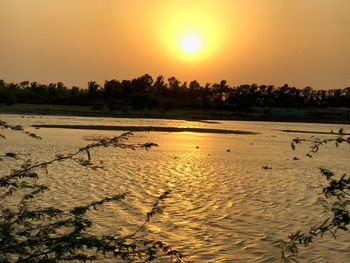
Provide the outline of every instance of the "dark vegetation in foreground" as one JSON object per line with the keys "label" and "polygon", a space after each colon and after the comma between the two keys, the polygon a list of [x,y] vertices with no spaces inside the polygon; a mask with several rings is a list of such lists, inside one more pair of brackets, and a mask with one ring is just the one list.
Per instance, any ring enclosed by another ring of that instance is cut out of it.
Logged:
{"label": "dark vegetation in foreground", "polygon": [[39,125],[32,125],[33,127],[38,128],[58,128],[73,129],[96,130],[110,130],[119,131],[142,132],[188,132],[205,133],[228,134],[248,134],[253,135],[258,133],[248,131],[232,130],[221,129],[201,128],[179,127],[171,127],[149,126],[114,126],[92,125],[56,125],[43,124]]}
{"label": "dark vegetation in foreground", "polygon": [[[89,262],[109,256],[125,262],[149,262],[159,257],[167,257],[170,261],[181,262],[186,261],[181,253],[159,240],[150,239],[142,232],[153,216],[162,212],[162,204],[169,196],[170,192],[166,191],[158,196],[149,211],[145,216],[144,222],[131,233],[125,236],[115,232],[102,236],[96,235],[91,232],[94,223],[89,217],[89,210],[96,210],[110,202],[120,202],[127,197],[127,193],[121,193],[74,207],[66,211],[55,207],[43,207],[36,205],[32,202],[48,189],[47,185],[39,183],[39,177],[50,172],[50,166],[57,163],[71,161],[88,169],[96,167],[92,160],[92,151],[97,148],[106,147],[113,147],[125,149],[149,149],[157,145],[152,143],[138,144],[133,144],[126,142],[132,133],[126,133],[120,136],[111,138],[98,138],[96,142],[86,145],[73,152],[65,154],[57,154],[53,159],[37,163],[27,160],[20,164],[8,174],[0,174],[0,263],[21,262],[31,263],[44,262],[63,262],[72,261]],[[0,120],[0,128],[21,132],[36,139],[41,139],[36,135],[25,131],[19,126],[12,126]],[[1,155],[1,160],[18,164],[17,153],[10,152]],[[6,139],[3,134],[0,139]]]}
{"label": "dark vegetation in foreground", "polygon": [[[329,215],[324,220],[305,231],[297,231],[289,235],[288,240],[280,240],[280,244],[282,256],[281,261],[285,263],[297,262],[296,257],[299,253],[301,246],[307,247],[319,237],[323,237],[325,234],[329,234],[336,238],[337,233],[340,231],[344,231],[349,234],[350,232],[349,226],[350,222],[350,176],[345,173],[341,175],[337,175],[329,169],[324,167],[320,167],[321,175],[326,179],[327,185],[324,186],[323,191],[325,198],[323,201],[323,205]],[[291,146],[294,151],[297,145],[303,143],[310,143],[310,150],[305,155],[311,158],[314,154],[318,153],[322,146],[333,142],[337,148],[342,144],[346,144],[350,145],[350,136],[344,133],[343,129],[340,129],[336,135],[338,137],[323,139],[312,137],[308,139],[302,138],[296,138],[293,140]]]}
{"label": "dark vegetation in foreground", "polygon": [[146,74],[131,80],[107,80],[102,86],[93,81],[89,82],[86,88],[73,87],[68,88],[61,82],[46,85],[35,82],[24,81],[19,83],[10,83],[0,80],[0,102],[9,105],[16,103],[91,106],[96,109],[107,108],[111,110],[126,110],[159,109],[164,110],[175,109],[234,110],[243,111],[255,106],[264,108],[268,111],[271,107],[289,108],[332,107],[350,107],[350,87],[342,89],[315,90],[310,87],[300,89],[286,85],[275,87],[271,85],[261,85],[253,84],[249,85],[231,86],[224,80],[218,83],[201,85],[197,80],[182,83],[173,76],[165,80],[163,76],[159,76],[154,80],[150,75]]}

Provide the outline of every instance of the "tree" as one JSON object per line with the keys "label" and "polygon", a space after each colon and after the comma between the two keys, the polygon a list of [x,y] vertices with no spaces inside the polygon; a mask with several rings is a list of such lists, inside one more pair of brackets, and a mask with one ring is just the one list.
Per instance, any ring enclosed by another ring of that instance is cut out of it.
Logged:
{"label": "tree", "polygon": [[[138,260],[148,262],[154,260],[160,252],[177,262],[184,262],[183,255],[166,244],[158,240],[148,239],[139,235],[141,231],[150,221],[153,216],[162,211],[161,203],[169,196],[170,192],[166,191],[159,196],[145,217],[144,223],[129,235],[123,236],[117,233],[101,236],[92,234],[91,229],[93,222],[88,216],[89,210],[98,208],[109,202],[117,202],[126,198],[127,193],[121,193],[85,204],[74,207],[66,211],[53,207],[44,207],[33,205],[32,201],[42,193],[48,190],[48,186],[38,183],[37,179],[40,177],[41,171],[48,175],[51,165],[73,159],[78,164],[90,168],[94,167],[92,160],[92,152],[95,148],[106,147],[113,147],[125,149],[135,149],[139,148],[148,149],[157,145],[152,143],[136,144],[128,143],[128,139],[132,134],[127,133],[111,138],[98,138],[92,143],[80,148],[74,152],[66,154],[57,154],[53,159],[38,163],[33,163],[28,160],[9,174],[0,176],[0,262],[4,263],[11,262],[46,262],[79,261],[83,262],[97,260],[105,255],[109,255],[126,262],[134,262]],[[41,139],[38,135],[25,131],[21,126],[12,126],[0,120],[0,128],[21,132],[34,138]],[[4,154],[2,158],[9,162],[15,158],[18,154],[9,152]],[[5,140],[5,136],[0,134],[1,138]],[[18,201],[16,205],[9,204]]]}
{"label": "tree", "polygon": [[225,79],[218,83],[201,85],[195,80],[187,82],[181,82],[174,77],[170,77],[167,83],[163,76],[158,76],[155,81],[148,73],[131,80],[114,80],[105,81],[103,88],[96,82],[90,81],[86,89],[78,89],[80,94],[72,95],[76,93],[59,82],[46,85],[35,82],[23,81],[18,84],[10,83],[0,80],[0,98],[10,98],[8,105],[13,102],[41,104],[80,105],[91,105],[100,110],[106,104],[111,110],[121,108],[127,109],[132,107],[140,109],[147,108],[193,108],[231,110],[240,110],[245,111],[254,106],[262,106],[268,109],[274,106],[285,108],[296,107],[349,107],[350,96],[349,87],[344,89],[320,90],[314,90],[309,87],[302,89],[291,87],[286,84],[280,87],[253,84],[230,87]]}
{"label": "tree", "polygon": [[217,107],[221,107],[223,102],[224,102],[227,96],[227,93],[229,89],[229,87],[226,80],[221,80],[219,84],[216,83],[212,85],[212,88],[214,96],[214,102],[219,106]]}
{"label": "tree", "polygon": [[[328,183],[323,189],[323,193],[327,199],[331,202],[329,209],[332,216],[327,218],[323,222],[311,227],[307,232],[298,231],[290,235],[288,241],[282,240],[280,242],[282,257],[282,262],[292,262],[298,254],[300,246],[307,246],[314,242],[317,237],[322,237],[324,234],[329,233],[335,238],[338,231],[343,231],[350,233],[349,225],[350,223],[350,176],[345,174],[338,176],[330,170],[324,167],[320,167],[320,172],[326,179]],[[312,137],[308,139],[300,138],[295,138],[291,144],[293,151],[297,144],[308,142],[310,144],[310,150],[306,155],[310,158],[319,151],[322,146],[329,143],[335,143],[336,148],[341,144],[350,144],[350,136],[344,134],[343,129],[340,129],[335,138],[321,139]]]}

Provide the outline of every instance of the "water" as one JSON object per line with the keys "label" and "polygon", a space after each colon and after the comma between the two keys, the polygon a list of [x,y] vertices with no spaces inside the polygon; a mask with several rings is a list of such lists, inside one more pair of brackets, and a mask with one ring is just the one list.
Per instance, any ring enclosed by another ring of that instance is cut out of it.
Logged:
{"label": "water", "polygon": [[[316,223],[321,223],[327,214],[323,210],[319,200],[324,182],[317,167],[324,166],[340,173],[349,171],[349,145],[336,148],[332,145],[323,147],[312,159],[305,157],[308,147],[305,143],[292,152],[290,145],[292,139],[299,136],[308,137],[308,134],[282,133],[282,129],[321,131],[337,130],[342,127],[349,132],[350,126],[342,125],[227,121],[208,123],[171,120],[159,120],[34,116],[2,115],[1,119],[13,124],[20,124],[42,136],[44,140],[38,141],[17,133],[0,131],[8,137],[1,143],[1,152],[13,151],[22,153],[22,159],[30,158],[37,161],[50,159],[57,153],[68,153],[89,142],[84,141],[83,136],[115,136],[121,132],[59,129],[31,129],[30,124],[41,124],[139,125],[182,127],[198,127],[256,131],[259,135],[239,135],[180,133],[136,133],[130,142],[141,142],[152,141],[160,146],[149,151],[106,148],[93,151],[92,156],[94,162],[103,165],[103,169],[94,170],[78,167],[73,161],[51,166],[49,177],[43,178],[50,188],[50,192],[42,196],[41,202],[67,209],[80,203],[84,203],[117,193],[129,192],[125,201],[108,205],[100,211],[90,214],[97,224],[92,231],[101,234],[115,232],[126,234],[132,232],[142,223],[156,196],[167,190],[171,190],[170,198],[166,200],[164,212],[154,218],[146,231],[149,235],[170,244],[175,248],[188,255],[193,262],[279,262],[280,252],[274,241],[286,238],[290,233],[300,229],[305,230]],[[337,240],[327,236],[306,249],[299,258],[301,262],[350,262],[350,235],[339,233]],[[9,171],[5,161],[0,163],[0,171]],[[272,168],[263,170],[263,165]],[[296,156],[301,160],[292,160]]]}

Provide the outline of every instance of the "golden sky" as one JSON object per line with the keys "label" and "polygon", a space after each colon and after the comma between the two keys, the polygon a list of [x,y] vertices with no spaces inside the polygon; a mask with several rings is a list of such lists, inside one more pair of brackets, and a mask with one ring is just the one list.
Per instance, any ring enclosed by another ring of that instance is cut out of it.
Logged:
{"label": "golden sky", "polygon": [[25,80],[47,83],[61,81],[68,85],[76,85],[84,87],[89,80],[95,80],[101,84],[107,79],[129,79],[147,73],[155,77],[160,75],[177,77],[181,81],[198,80],[201,84],[218,82],[224,78],[232,85],[257,83],[279,85],[286,83],[299,87],[311,86],[316,89],[331,88],[343,88],[350,85],[350,0],[342,0],[169,0],[0,0],[0,79],[17,82]]}

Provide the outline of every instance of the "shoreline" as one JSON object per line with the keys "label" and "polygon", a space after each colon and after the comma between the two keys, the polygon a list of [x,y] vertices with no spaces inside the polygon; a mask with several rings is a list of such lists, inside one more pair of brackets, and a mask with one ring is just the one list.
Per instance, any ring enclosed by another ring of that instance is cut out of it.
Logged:
{"label": "shoreline", "polygon": [[339,124],[350,125],[350,120],[332,117],[325,118],[313,118],[310,116],[306,116],[291,114],[287,111],[293,109],[283,109],[287,112],[283,114],[268,114],[252,110],[244,112],[238,111],[215,111],[191,109],[177,110],[151,110],[135,111],[137,110],[123,111],[94,110],[87,106],[73,106],[57,105],[35,104],[14,104],[16,105],[8,106],[0,105],[0,114],[27,115],[60,116],[93,117],[129,118],[152,119],[166,119],[192,121],[210,123],[214,123],[221,120],[244,121],[278,122],[289,122],[312,123]]}

